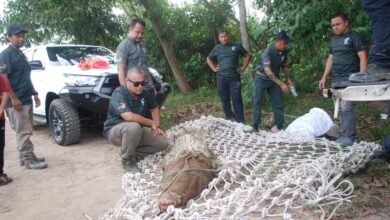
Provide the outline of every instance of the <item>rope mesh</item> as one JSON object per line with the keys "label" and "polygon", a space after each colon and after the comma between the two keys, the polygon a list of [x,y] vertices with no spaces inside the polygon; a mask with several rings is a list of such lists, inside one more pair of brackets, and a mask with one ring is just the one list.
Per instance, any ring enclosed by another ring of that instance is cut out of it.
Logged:
{"label": "rope mesh", "polygon": [[254,134],[245,132],[249,126],[210,116],[202,116],[200,119],[183,123],[171,128],[167,132],[169,138],[173,139],[184,132],[191,131],[201,133],[200,137],[217,156],[223,165],[217,177],[212,180],[199,196],[192,200],[183,208],[175,208],[171,206],[163,213],[159,213],[158,205],[159,187],[162,176],[162,167],[163,157],[161,153],[148,156],[137,164],[144,172],[135,174],[127,173],[122,177],[122,187],[126,194],[113,209],[109,210],[101,219],[109,219],[259,219],[269,217],[276,217],[280,219],[292,219],[302,214],[303,210],[308,210],[322,219],[331,218],[338,207],[345,202],[349,202],[353,195],[353,184],[347,180],[340,180],[342,174],[359,171],[382,146],[373,143],[361,142],[349,147],[342,147],[335,143],[324,138],[315,139],[310,137],[285,132],[271,133],[263,132]]}

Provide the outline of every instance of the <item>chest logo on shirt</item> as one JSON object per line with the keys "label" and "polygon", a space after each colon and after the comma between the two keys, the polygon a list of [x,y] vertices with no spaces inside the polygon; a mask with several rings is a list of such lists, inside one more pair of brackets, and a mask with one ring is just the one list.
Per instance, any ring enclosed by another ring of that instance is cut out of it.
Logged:
{"label": "chest logo on shirt", "polygon": [[143,97],[141,100],[141,104],[144,106],[145,101]]}
{"label": "chest logo on shirt", "polygon": [[236,47],[234,45],[232,48],[232,51],[236,51]]}
{"label": "chest logo on shirt", "polygon": [[145,47],[142,48],[142,49],[145,54],[147,53],[147,51]]}
{"label": "chest logo on shirt", "polygon": [[344,43],[345,45],[349,44],[350,40],[350,38],[348,37],[344,39]]}
{"label": "chest logo on shirt", "polygon": [[120,110],[122,110],[126,108],[126,104],[123,102],[121,102],[118,108]]}
{"label": "chest logo on shirt", "polygon": [[281,61],[284,62],[285,58],[285,56],[281,56]]}

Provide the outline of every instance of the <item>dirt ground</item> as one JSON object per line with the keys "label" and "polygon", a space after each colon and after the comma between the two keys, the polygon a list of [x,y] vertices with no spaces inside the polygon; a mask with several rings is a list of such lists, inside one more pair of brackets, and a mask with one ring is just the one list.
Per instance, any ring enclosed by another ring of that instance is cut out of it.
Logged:
{"label": "dirt ground", "polygon": [[82,141],[78,144],[66,147],[58,146],[51,137],[46,126],[36,126],[32,140],[35,145],[35,153],[46,158],[49,168],[42,170],[28,170],[19,165],[15,141],[15,135],[7,122],[6,133],[5,160],[5,171],[14,181],[7,185],[0,187],[0,220],[23,220],[27,219],[36,220],[78,220],[97,219],[114,206],[124,194],[121,188],[121,178],[123,174],[121,167],[119,154],[120,148],[107,144],[99,130],[83,132]]}

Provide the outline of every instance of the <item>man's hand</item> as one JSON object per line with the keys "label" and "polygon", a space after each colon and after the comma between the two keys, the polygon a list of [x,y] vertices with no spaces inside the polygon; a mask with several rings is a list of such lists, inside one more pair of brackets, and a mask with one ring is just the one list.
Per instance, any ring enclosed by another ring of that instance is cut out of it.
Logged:
{"label": "man's hand", "polygon": [[39,95],[34,95],[35,107],[38,108],[41,104],[41,102],[38,96]]}
{"label": "man's hand", "polygon": [[150,126],[153,137],[157,136],[158,132],[158,128],[159,129],[157,124],[155,123],[153,123],[151,127]]}
{"label": "man's hand", "polygon": [[0,114],[1,116],[4,112],[4,108],[0,108]]}
{"label": "man's hand", "polygon": [[289,93],[290,90],[287,84],[285,83],[281,83],[280,86],[283,93]]}
{"label": "man's hand", "polygon": [[288,78],[288,82],[289,86],[295,87],[295,85],[293,81],[292,82],[291,78]]}
{"label": "man's hand", "polygon": [[237,73],[242,74],[240,73],[244,72],[245,69],[242,67],[238,67],[236,70]]}
{"label": "man's hand", "polygon": [[218,72],[220,68],[219,69],[219,65],[217,65],[217,67],[213,70],[216,74]]}
{"label": "man's hand", "polygon": [[13,98],[15,99],[11,99],[12,101],[13,106],[16,111],[22,111],[23,107],[22,104],[18,98]]}
{"label": "man's hand", "polygon": [[159,134],[162,138],[167,139],[167,136],[165,132],[159,128],[158,129],[158,136]]}
{"label": "man's hand", "polygon": [[319,88],[322,89],[326,88],[326,78],[322,78],[319,83]]}

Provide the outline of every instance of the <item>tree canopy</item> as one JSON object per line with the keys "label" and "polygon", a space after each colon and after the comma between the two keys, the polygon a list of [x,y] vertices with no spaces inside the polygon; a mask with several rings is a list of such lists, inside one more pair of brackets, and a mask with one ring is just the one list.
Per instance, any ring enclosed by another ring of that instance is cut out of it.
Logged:
{"label": "tree canopy", "polygon": [[[157,69],[176,86],[178,78],[171,61],[164,47],[164,42],[170,44],[184,79],[193,88],[211,86],[215,75],[210,71],[205,62],[207,55],[218,42],[217,34],[219,29],[224,28],[229,30],[234,41],[241,42],[239,22],[234,13],[237,0],[194,0],[194,4],[174,5],[165,0],[161,1],[151,0],[147,1],[139,0],[134,1],[116,0],[9,0],[4,11],[4,18],[1,24],[2,28],[13,22],[17,22],[30,31],[28,37],[33,44],[56,43],[69,43],[102,45],[114,50],[121,40],[126,37],[128,24],[131,19],[137,17],[143,18],[148,22],[144,40],[149,50],[149,65]],[[258,64],[261,50],[273,41],[275,34],[281,30],[287,30],[293,40],[289,47],[289,56],[293,75],[299,89],[306,91],[312,91],[316,89],[324,67],[329,48],[329,41],[332,34],[330,23],[331,14],[341,11],[349,15],[352,29],[362,33],[368,41],[370,37],[370,28],[368,18],[362,10],[359,0],[330,0],[326,1],[296,0],[255,0],[255,4],[246,7],[254,7],[265,16],[259,18],[247,17],[251,53],[255,55],[251,67],[247,72],[253,71]],[[251,80],[246,72],[244,83],[250,84]],[[160,32],[156,33],[155,22],[159,23]],[[145,2],[151,3],[153,7],[145,8]],[[159,8],[154,11],[149,8]]]}

